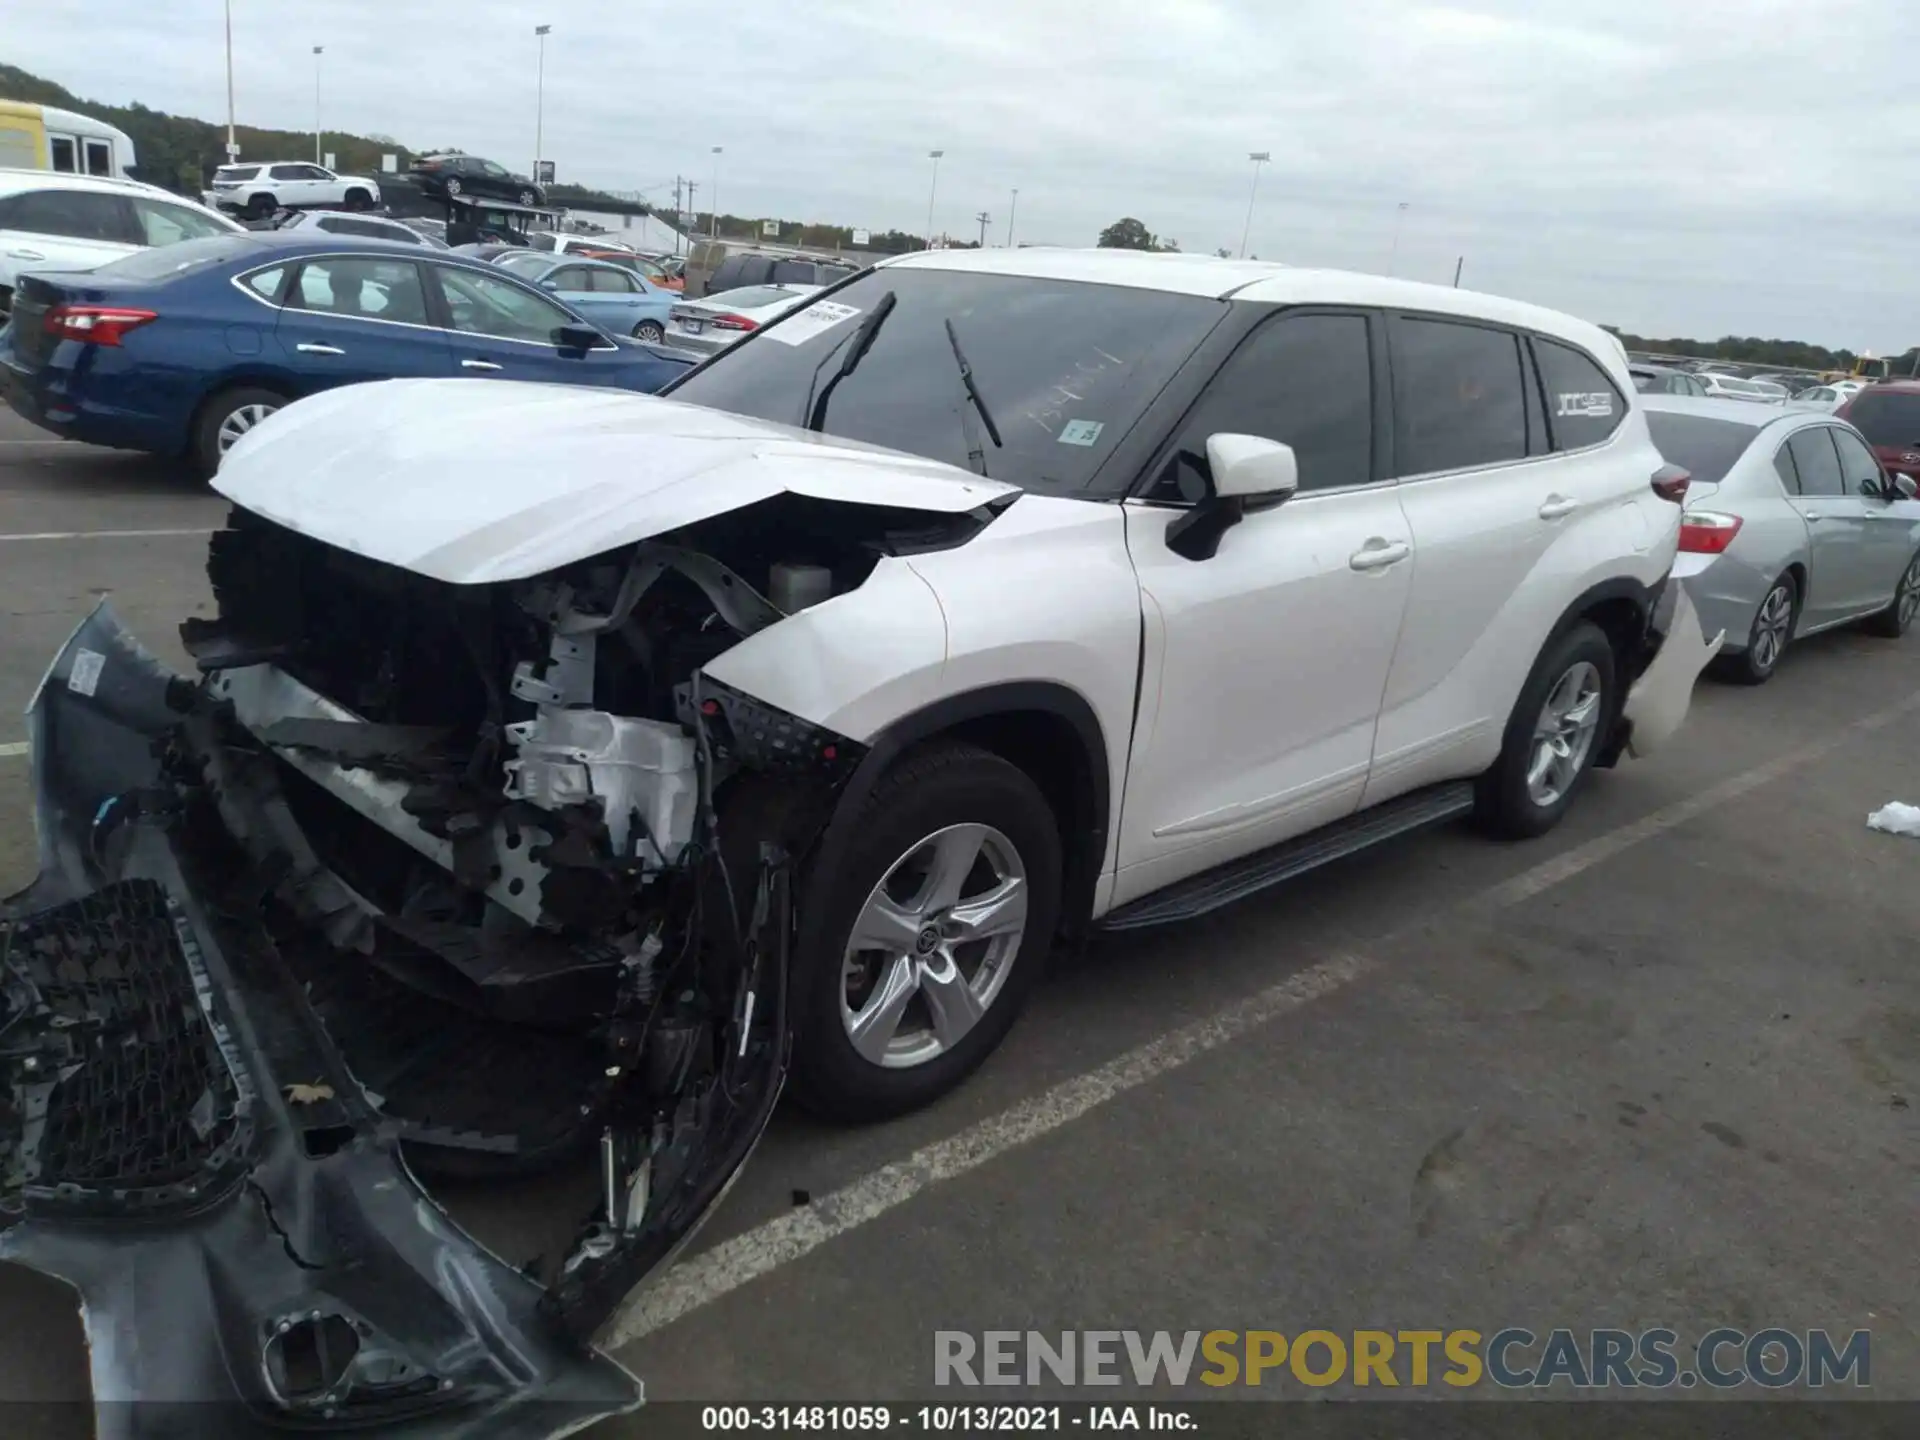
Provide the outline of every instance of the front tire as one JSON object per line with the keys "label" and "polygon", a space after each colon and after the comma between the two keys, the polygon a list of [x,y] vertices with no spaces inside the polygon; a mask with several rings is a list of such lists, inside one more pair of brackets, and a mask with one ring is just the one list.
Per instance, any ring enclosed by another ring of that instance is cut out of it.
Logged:
{"label": "front tire", "polygon": [[344,198],[344,203],[349,210],[357,211],[369,209],[372,204],[372,197],[365,189],[355,188],[348,191]]}
{"label": "front tire", "polygon": [[208,479],[215,474],[227,450],[244,434],[288,402],[284,395],[261,387],[241,386],[218,393],[205,404],[196,422],[190,446],[190,457],[197,471]]}
{"label": "front tire", "polygon": [[1057,926],[1061,892],[1061,851],[1057,820],[1032,778],[1003,758],[972,745],[953,743],[927,748],[902,761],[878,783],[854,820],[850,847],[831,873],[811,873],[801,903],[823,916],[814,953],[800,955],[795,970],[797,1020],[793,1091],[810,1111],[845,1121],[884,1118],[923,1106],[955,1087],[1002,1042],[1036,981]]}
{"label": "front tire", "polygon": [[665,338],[664,329],[658,321],[641,321],[632,332],[632,338],[651,343],[662,343]]}
{"label": "front tire", "polygon": [[1581,621],[1553,640],[1542,654],[1520,694],[1509,721],[1500,757],[1478,782],[1475,815],[1489,831],[1505,838],[1530,838],[1546,833],[1560,822],[1591,771],[1593,760],[1605,742],[1604,728],[1618,710],[1615,694],[1617,660],[1606,634],[1591,622]]}
{"label": "front tire", "polygon": [[1903,637],[1920,611],[1920,554],[1916,554],[1903,572],[1887,607],[1867,620],[1864,627],[1869,633],[1892,639]]}
{"label": "front tire", "polygon": [[1755,686],[1766,683],[1773,675],[1792,636],[1799,603],[1797,584],[1790,574],[1777,578],[1757,607],[1746,646],[1740,652],[1715,659],[1714,670],[1719,677],[1736,684]]}

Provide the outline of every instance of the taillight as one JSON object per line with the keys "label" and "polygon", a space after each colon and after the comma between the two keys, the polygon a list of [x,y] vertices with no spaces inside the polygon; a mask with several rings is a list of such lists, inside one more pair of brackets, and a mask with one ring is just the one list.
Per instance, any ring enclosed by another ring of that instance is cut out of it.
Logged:
{"label": "taillight", "polygon": [[1721,554],[1729,547],[1742,525],[1741,517],[1717,512],[1694,511],[1683,513],[1679,542],[1679,551],[1700,554]]}
{"label": "taillight", "polygon": [[159,318],[154,311],[118,307],[61,304],[48,309],[42,323],[43,332],[55,338],[106,346],[119,346],[126,334]]}
{"label": "taillight", "polygon": [[1677,504],[1683,502],[1690,484],[1690,472],[1682,467],[1669,463],[1658,468],[1651,477],[1651,487],[1656,495],[1663,499]]}
{"label": "taillight", "polygon": [[749,331],[758,328],[758,322],[736,314],[723,314],[713,318],[710,323],[717,329],[739,331]]}

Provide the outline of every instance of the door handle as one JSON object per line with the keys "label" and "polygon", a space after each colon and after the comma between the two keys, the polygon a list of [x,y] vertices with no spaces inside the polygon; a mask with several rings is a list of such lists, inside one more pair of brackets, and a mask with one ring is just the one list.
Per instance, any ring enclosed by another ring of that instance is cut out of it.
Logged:
{"label": "door handle", "polygon": [[496,372],[502,369],[501,365],[490,361],[474,359],[465,359],[460,361],[462,368],[479,371]]}
{"label": "door handle", "polygon": [[9,257],[15,259],[37,261],[43,260],[47,257],[42,252],[26,249],[15,249],[7,252]]}
{"label": "door handle", "polygon": [[1804,512],[1804,518],[1810,522],[1817,522],[1830,518],[1823,512]]}
{"label": "door handle", "polygon": [[296,352],[311,354],[340,356],[346,353],[340,348],[326,344],[303,342],[295,345]]}
{"label": "door handle", "polygon": [[1571,514],[1579,508],[1579,502],[1575,499],[1554,494],[1541,504],[1538,510],[1539,517],[1545,520],[1555,520]]}
{"label": "door handle", "polygon": [[1349,560],[1350,567],[1357,571],[1370,571],[1388,567],[1407,558],[1411,552],[1411,546],[1405,542],[1388,542],[1376,538],[1371,540],[1360,550],[1353,553]]}

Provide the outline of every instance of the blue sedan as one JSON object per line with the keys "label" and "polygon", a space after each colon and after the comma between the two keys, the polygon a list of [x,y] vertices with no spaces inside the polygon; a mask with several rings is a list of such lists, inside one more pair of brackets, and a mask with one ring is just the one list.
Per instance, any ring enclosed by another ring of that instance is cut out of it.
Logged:
{"label": "blue sedan", "polygon": [[672,307],[684,299],[682,295],[655,285],[626,267],[603,261],[524,251],[493,258],[495,264],[554,293],[564,304],[600,324],[643,341],[660,342],[665,338],[667,317]]}
{"label": "blue sedan", "polygon": [[93,270],[23,275],[15,291],[11,326],[0,334],[0,384],[12,409],[52,433],[90,443],[187,458],[209,475],[238,436],[293,399],[334,386],[388,378],[459,376],[600,385],[651,393],[683,371],[693,358],[592,325],[550,293],[498,267],[419,247],[325,235],[297,239],[269,233],[226,235],[150,249]]}

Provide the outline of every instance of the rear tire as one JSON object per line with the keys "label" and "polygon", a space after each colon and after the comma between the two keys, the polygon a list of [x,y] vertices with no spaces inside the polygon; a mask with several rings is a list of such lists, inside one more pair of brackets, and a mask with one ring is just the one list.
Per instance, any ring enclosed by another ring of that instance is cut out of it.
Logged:
{"label": "rear tire", "polygon": [[1758,606],[1744,650],[1715,658],[1712,667],[1716,676],[1731,683],[1750,686],[1764,684],[1772,677],[1792,637],[1799,610],[1798,585],[1790,573],[1777,578]]}
{"label": "rear tire", "polygon": [[447,177],[444,187],[445,194],[449,196],[457,196],[463,193],[462,182],[456,177]]}
{"label": "rear tire", "polygon": [[[810,1111],[843,1121],[885,1118],[923,1106],[954,1088],[1003,1041],[1038,978],[1056,930],[1061,896],[1061,850],[1057,820],[1032,778],[1005,759],[970,744],[938,744],[907,758],[881,779],[855,818],[848,850],[830,874],[816,869],[807,877],[799,907],[822,916],[814,952],[798,955],[794,969],[796,1040],[792,1093]],[[894,926],[875,927],[892,916],[902,917],[899,946],[854,946],[856,926],[891,939]],[[951,844],[954,904],[939,905],[936,872],[948,853]],[[966,940],[968,906],[975,910],[990,938]],[[890,978],[900,982],[898,1007],[883,1003]],[[1024,914],[1014,915],[1007,900],[1024,897]],[[968,992],[956,1000],[955,976]],[[854,1029],[866,1031],[858,1049]]]}
{"label": "rear tire", "polygon": [[1887,607],[1863,623],[1868,633],[1892,639],[1903,637],[1920,611],[1920,554],[1916,554],[1903,572]]}
{"label": "rear tire", "polygon": [[269,194],[255,194],[250,199],[245,213],[247,218],[257,220],[269,218],[279,208],[276,196]]}
{"label": "rear tire", "polygon": [[240,386],[216,393],[205,402],[196,421],[190,443],[190,458],[197,472],[204,478],[211,478],[217,471],[225,451],[236,438],[268,415],[288,404],[288,398],[279,392],[256,386]]}
{"label": "rear tire", "polygon": [[1558,825],[1591,772],[1593,761],[1606,742],[1605,729],[1619,709],[1615,694],[1617,659],[1607,635],[1590,621],[1581,621],[1554,639],[1542,653],[1519,696],[1509,720],[1500,757],[1481,778],[1476,788],[1476,818],[1488,831],[1503,838],[1533,838]]}
{"label": "rear tire", "polygon": [[665,338],[664,328],[658,321],[641,321],[632,332],[632,337],[645,342],[658,344],[663,342]]}
{"label": "rear tire", "polygon": [[536,205],[538,197],[532,189],[526,189],[519,192],[518,201],[521,205],[530,207]]}
{"label": "rear tire", "polygon": [[343,199],[347,209],[355,211],[369,209],[372,204],[372,197],[365,189],[355,188],[348,191]]}

